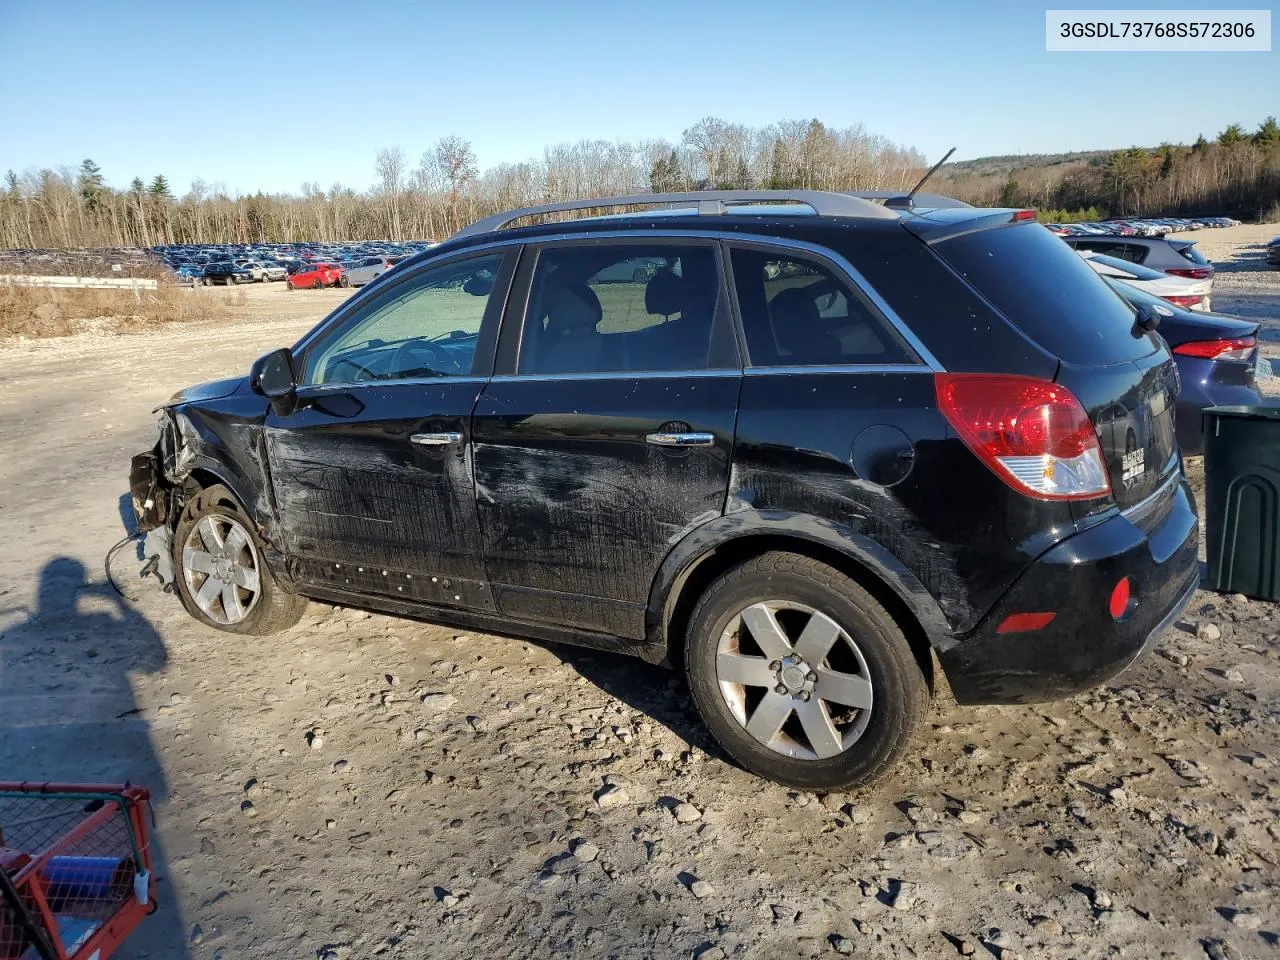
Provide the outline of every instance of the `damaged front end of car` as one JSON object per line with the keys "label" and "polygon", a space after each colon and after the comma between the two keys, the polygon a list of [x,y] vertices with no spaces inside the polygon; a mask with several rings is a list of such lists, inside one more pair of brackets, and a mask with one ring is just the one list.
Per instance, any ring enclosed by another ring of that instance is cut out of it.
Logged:
{"label": "damaged front end of car", "polygon": [[171,406],[162,406],[156,410],[159,436],[156,443],[150,450],[133,456],[130,467],[130,489],[136,534],[143,535],[142,555],[145,562],[141,576],[156,574],[167,592],[172,590],[175,578],[172,544],[173,531],[182,509],[184,481],[190,474],[194,458],[189,447],[180,438],[178,418]]}

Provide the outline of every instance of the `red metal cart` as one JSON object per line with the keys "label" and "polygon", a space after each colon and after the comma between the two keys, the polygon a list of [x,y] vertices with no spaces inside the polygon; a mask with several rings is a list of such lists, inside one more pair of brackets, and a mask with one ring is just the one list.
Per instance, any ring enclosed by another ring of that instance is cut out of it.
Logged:
{"label": "red metal cart", "polygon": [[105,960],[155,907],[148,826],[149,792],[143,787],[127,785],[78,785],[55,783],[0,783],[0,960]]}

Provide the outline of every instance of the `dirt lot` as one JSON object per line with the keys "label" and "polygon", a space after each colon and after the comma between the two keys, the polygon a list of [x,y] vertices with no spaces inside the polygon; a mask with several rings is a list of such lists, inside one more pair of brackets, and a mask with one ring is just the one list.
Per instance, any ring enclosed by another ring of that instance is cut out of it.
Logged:
{"label": "dirt lot", "polygon": [[[118,336],[89,335],[0,347],[0,515],[7,545],[0,566],[0,779],[124,780],[147,782],[158,795],[161,909],[124,958],[571,957],[860,957],[1243,958],[1280,956],[1280,618],[1274,605],[1202,592],[1152,655],[1106,689],[1046,707],[965,709],[940,702],[913,761],[874,791],[812,797],[767,784],[727,764],[704,736],[684,692],[668,673],[617,657],[456,631],[318,604],[289,634],[264,640],[222,635],[193,623],[174,600],[139,580],[129,550],[113,565],[128,597],[120,600],[103,580],[102,555],[121,535],[128,457],[153,442],[152,407],[184,384],[243,371],[257,354],[292,340],[346,292],[288,292],[279,285],[249,290],[242,322]],[[1280,231],[1274,226],[1195,234],[1222,269],[1217,306],[1280,318],[1280,273],[1252,270],[1256,243]],[[1280,320],[1267,326],[1268,352],[1280,355]]]}

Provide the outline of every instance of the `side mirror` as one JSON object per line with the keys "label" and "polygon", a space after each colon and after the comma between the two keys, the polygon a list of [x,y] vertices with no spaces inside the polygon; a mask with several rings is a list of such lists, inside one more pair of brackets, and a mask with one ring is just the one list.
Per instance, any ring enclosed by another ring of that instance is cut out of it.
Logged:
{"label": "side mirror", "polygon": [[292,357],[289,349],[281,348],[260,358],[253,364],[250,374],[250,386],[256,392],[274,401],[284,400],[293,396],[296,391],[296,381],[292,363]]}

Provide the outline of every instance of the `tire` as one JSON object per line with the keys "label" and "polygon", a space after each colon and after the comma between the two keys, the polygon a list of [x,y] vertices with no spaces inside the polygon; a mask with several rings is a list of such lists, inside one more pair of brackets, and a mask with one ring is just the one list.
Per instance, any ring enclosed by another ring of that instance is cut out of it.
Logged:
{"label": "tire", "polygon": [[345,274],[341,276],[336,285],[345,288],[349,288],[351,284],[349,278]]}
{"label": "tire", "polygon": [[[695,705],[713,736],[733,759],[752,772],[785,785],[810,790],[830,790],[869,785],[884,776],[907,750],[930,705],[930,694],[924,673],[900,627],[885,608],[849,577],[817,560],[786,552],[769,552],[727,571],[709,586],[693,609],[685,647],[685,670]],[[723,682],[725,676],[742,677],[745,683]],[[807,649],[813,664],[798,656]]]}
{"label": "tire", "polygon": [[294,284],[291,279],[286,281],[287,290],[292,291],[296,289]]}
{"label": "tire", "polygon": [[[307,599],[280,589],[265,562],[261,544],[251,522],[227,487],[213,484],[188,501],[176,525],[173,543],[173,558],[178,592],[188,613],[206,625],[225,632],[261,636],[277,633],[295,625],[308,607]],[[222,553],[216,541],[218,533],[222,535]],[[255,578],[244,575],[251,564]],[[212,591],[203,590],[209,583],[214,585]],[[211,539],[208,534],[211,528],[215,533]],[[256,580],[257,590],[250,587]]]}

